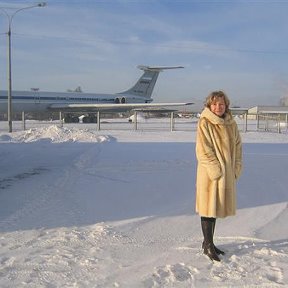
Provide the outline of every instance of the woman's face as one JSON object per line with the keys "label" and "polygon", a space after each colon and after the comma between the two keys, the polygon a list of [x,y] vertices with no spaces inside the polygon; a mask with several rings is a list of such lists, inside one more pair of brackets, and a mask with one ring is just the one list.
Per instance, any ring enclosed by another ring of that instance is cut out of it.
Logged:
{"label": "woman's face", "polygon": [[211,103],[210,110],[216,115],[220,117],[222,117],[224,114],[226,109],[226,105],[223,97],[219,97],[217,98]]}

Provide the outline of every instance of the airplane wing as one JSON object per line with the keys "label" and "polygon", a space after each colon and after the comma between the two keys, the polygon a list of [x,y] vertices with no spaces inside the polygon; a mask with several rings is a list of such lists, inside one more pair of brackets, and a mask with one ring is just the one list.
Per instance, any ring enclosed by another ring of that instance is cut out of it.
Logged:
{"label": "airplane wing", "polygon": [[69,104],[70,103],[64,104],[66,103],[60,104],[52,104],[49,108],[49,110],[65,111],[74,112],[85,112],[87,111],[92,112],[103,111],[108,112],[106,111],[113,112],[120,112],[132,110],[139,110],[143,111],[147,110],[151,111],[153,109],[162,108],[164,113],[166,107],[174,107],[185,106],[195,104],[191,102],[187,102],[189,103],[152,103],[154,104],[148,103],[134,103],[128,104],[130,103],[120,104],[77,104],[73,103]]}

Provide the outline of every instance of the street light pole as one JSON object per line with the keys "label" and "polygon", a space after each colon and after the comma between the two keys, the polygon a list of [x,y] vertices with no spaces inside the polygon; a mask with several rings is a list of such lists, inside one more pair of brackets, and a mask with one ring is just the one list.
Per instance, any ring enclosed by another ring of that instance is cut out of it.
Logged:
{"label": "street light pole", "polygon": [[37,7],[42,7],[46,6],[46,5],[45,1],[41,3],[35,4],[35,5],[22,8],[19,9],[10,14],[5,10],[5,8],[0,7],[0,11],[7,17],[8,23],[8,30],[7,35],[8,43],[7,41],[8,48],[7,53],[8,51],[8,67],[7,71],[8,75],[8,109],[7,114],[8,120],[9,132],[12,132],[12,82],[11,61],[11,31],[12,21],[15,15],[21,11]]}

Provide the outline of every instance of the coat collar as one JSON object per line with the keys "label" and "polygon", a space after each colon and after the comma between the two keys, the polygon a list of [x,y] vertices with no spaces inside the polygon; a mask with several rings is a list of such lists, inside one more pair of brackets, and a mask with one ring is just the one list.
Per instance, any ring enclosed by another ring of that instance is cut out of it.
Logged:
{"label": "coat collar", "polygon": [[233,118],[230,112],[226,113],[224,118],[222,118],[214,114],[209,108],[205,107],[200,116],[200,118],[205,118],[211,122],[211,123],[221,125],[227,125],[232,124],[233,120]]}

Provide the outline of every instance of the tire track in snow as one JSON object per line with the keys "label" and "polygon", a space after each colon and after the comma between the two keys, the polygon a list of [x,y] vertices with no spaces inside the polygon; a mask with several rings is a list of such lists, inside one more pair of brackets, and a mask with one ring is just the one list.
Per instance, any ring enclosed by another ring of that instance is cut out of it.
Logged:
{"label": "tire track in snow", "polygon": [[[97,162],[97,158],[101,152],[102,143],[95,143],[92,147],[83,151],[71,164],[68,161],[66,166],[58,168],[50,172],[49,176],[46,176],[45,180],[49,179],[47,183],[33,183],[31,178],[30,185],[31,183],[30,194],[30,199],[24,203],[22,207],[0,222],[0,227],[1,231],[10,231],[14,229],[21,229],[26,227],[21,223],[30,223],[30,228],[37,227],[47,227],[72,223],[76,225],[79,218],[83,214],[77,203],[77,199],[73,199],[73,189],[80,173],[84,173],[82,169],[89,169],[89,167]],[[67,199],[71,200],[68,206]],[[71,158],[76,157],[72,153]],[[45,219],[43,219],[43,215],[45,215]],[[68,219],[66,223],[64,219]]]}

